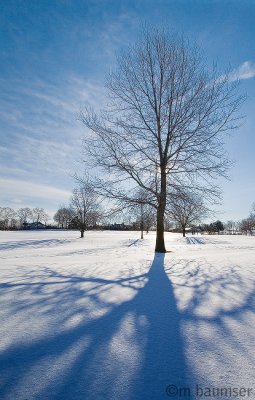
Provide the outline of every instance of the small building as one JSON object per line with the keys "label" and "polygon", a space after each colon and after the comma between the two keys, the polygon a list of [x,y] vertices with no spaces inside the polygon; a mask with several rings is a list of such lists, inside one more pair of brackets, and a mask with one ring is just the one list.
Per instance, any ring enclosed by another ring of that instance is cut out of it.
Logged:
{"label": "small building", "polygon": [[27,230],[40,229],[44,229],[46,228],[45,224],[44,224],[40,222],[35,222],[29,223],[25,222],[24,224],[23,222],[23,229]]}

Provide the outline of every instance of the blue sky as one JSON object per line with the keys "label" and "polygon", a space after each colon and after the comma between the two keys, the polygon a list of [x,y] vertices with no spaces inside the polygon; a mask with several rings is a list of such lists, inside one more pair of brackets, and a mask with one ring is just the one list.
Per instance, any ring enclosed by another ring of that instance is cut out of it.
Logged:
{"label": "blue sky", "polygon": [[80,108],[88,102],[97,107],[104,101],[104,77],[115,64],[115,54],[123,47],[136,40],[142,23],[166,27],[171,31],[182,33],[202,46],[209,64],[216,60],[221,70],[229,66],[238,72],[241,80],[240,90],[247,93],[247,100],[242,109],[242,114],[246,115],[243,126],[227,140],[229,156],[237,162],[230,172],[231,181],[221,181],[224,195],[219,217],[223,220],[245,218],[248,214],[252,203],[255,199],[254,171],[255,125],[254,99],[255,95],[255,0],[210,1],[204,0],[133,1],[27,0],[1,1],[0,10],[0,169],[0,206],[23,207],[43,207],[52,215],[60,204],[67,203],[74,184],[72,174],[82,171],[81,139],[85,129],[77,119]]}

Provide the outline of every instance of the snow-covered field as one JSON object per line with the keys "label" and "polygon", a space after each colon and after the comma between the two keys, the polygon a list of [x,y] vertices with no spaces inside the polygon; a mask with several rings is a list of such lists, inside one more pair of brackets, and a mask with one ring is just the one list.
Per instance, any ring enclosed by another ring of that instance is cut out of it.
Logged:
{"label": "snow-covered field", "polygon": [[0,351],[0,400],[8,400],[139,400],[177,398],[214,398],[212,388],[226,389],[218,398],[243,397],[255,398],[255,237],[233,236],[196,236],[183,239],[179,234],[166,234],[167,248],[172,251],[164,255],[153,255],[155,233],[149,233],[141,243],[138,232],[87,232],[83,241],[77,232],[45,231],[41,232],[0,232]]}

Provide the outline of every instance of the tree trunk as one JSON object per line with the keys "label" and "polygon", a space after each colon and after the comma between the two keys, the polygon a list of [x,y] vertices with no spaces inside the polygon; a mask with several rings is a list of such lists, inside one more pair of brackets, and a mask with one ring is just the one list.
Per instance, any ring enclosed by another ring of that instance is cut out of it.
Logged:
{"label": "tree trunk", "polygon": [[155,251],[157,252],[164,253],[166,252],[164,238],[164,208],[160,207],[159,208],[157,211],[157,223],[156,240],[156,244]]}
{"label": "tree trunk", "polygon": [[165,166],[161,165],[161,189],[160,198],[157,211],[157,225],[156,240],[156,244],[155,251],[158,252],[162,253],[166,253],[165,243],[164,238],[164,218],[166,202],[166,179]]}
{"label": "tree trunk", "polygon": [[143,213],[143,206],[141,203],[141,218],[140,225],[141,235],[141,239],[142,239],[144,238],[143,233],[144,228]]}
{"label": "tree trunk", "polygon": [[184,238],[185,236],[185,232],[186,234],[185,229],[185,228],[182,229],[183,235]]}
{"label": "tree trunk", "polygon": [[81,230],[81,236],[79,237],[84,238],[84,230]]}

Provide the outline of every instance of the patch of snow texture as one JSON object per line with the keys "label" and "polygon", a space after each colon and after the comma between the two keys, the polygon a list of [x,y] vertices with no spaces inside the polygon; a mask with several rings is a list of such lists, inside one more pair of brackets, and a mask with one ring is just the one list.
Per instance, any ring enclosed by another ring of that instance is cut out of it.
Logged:
{"label": "patch of snow texture", "polygon": [[235,236],[188,236],[184,239],[178,234],[166,234],[167,248],[173,252],[154,255],[155,233],[148,233],[143,241],[139,240],[139,232],[85,232],[85,239],[78,239],[78,232],[51,231],[29,232],[0,232],[0,303],[0,400],[7,400],[124,400],[161,399],[168,398],[165,388],[169,385],[190,389],[189,398],[195,398],[196,386],[221,388],[236,387],[252,388],[255,381],[255,273],[255,237]]}

